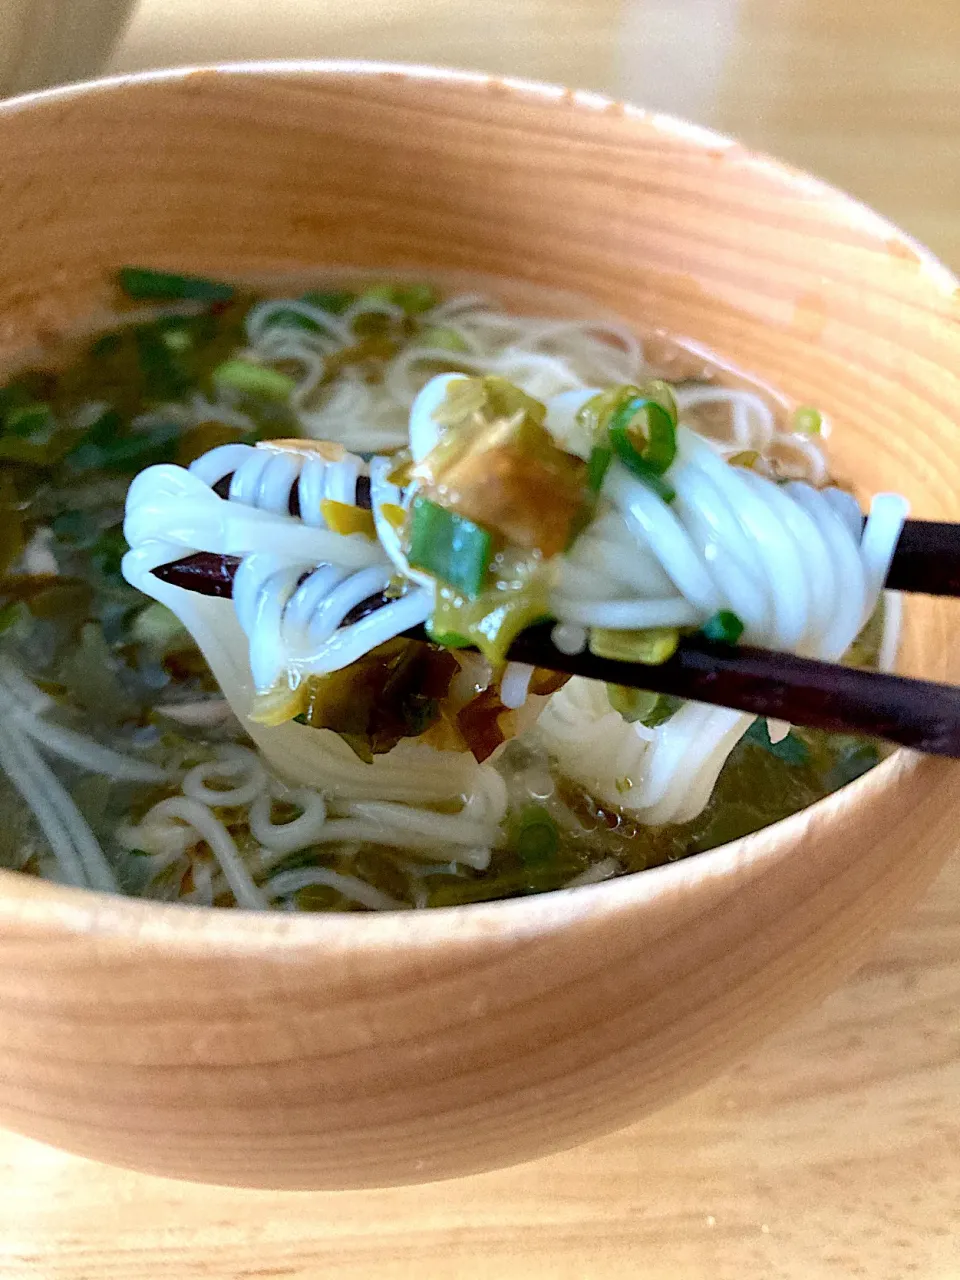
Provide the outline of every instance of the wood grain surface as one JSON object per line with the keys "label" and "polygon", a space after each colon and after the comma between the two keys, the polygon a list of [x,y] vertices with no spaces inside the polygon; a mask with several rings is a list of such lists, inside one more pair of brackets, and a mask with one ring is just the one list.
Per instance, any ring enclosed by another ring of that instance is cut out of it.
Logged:
{"label": "wood grain surface", "polygon": [[0,1146],[0,1274],[7,1280],[236,1280],[279,1277],[289,1280],[488,1280],[492,1277],[589,1280],[954,1280],[960,1270],[957,1234],[960,1175],[956,1113],[960,991],[960,860],[954,859],[910,918],[849,985],[718,1083],[632,1128],[559,1155],[506,1171],[416,1188],[337,1194],[267,1193],[194,1186],[98,1166],[8,1134]]}
{"label": "wood grain surface", "polygon": [[[952,1280],[960,1271],[957,1231],[960,1214],[960,862],[955,857],[909,920],[846,988],[705,1091],[613,1136],[516,1169],[421,1188],[311,1196],[202,1188],[106,1169],[10,1135],[0,1140],[0,1275],[33,1279],[142,1276],[149,1280],[196,1276],[471,1277],[694,1277],[826,1280],[850,1276]],[[126,67],[226,56],[341,54],[431,59],[584,84],[695,117],[823,173],[890,214],[956,265],[960,260],[960,192],[954,155],[959,120],[960,12],[935,0],[911,5],[875,0],[849,7],[818,0],[676,0],[672,3],[491,3],[452,7],[427,0],[356,1],[345,11],[281,0],[269,8],[235,0],[228,18],[201,0],[147,0],[117,58]]]}

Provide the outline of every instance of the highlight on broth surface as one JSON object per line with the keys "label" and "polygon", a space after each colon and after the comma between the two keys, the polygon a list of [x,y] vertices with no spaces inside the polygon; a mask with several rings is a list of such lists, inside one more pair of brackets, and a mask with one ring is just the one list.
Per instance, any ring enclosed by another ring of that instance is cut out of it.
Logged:
{"label": "highlight on broth surface", "polygon": [[[218,282],[127,267],[119,275],[126,296],[151,309],[15,378],[0,392],[0,863],[63,882],[200,905],[317,910],[360,910],[451,905],[586,884],[701,851],[788,815],[858,776],[880,759],[877,744],[760,721],[734,712],[506,663],[509,641],[530,623],[552,618],[557,646],[650,663],[667,659],[684,631],[866,665],[893,665],[899,601],[881,590],[906,510],[901,498],[878,495],[865,525],[852,495],[830,484],[821,418],[720,372],[679,340],[639,339],[619,322],[510,315],[479,294],[441,295],[426,282],[350,283],[277,298]],[[401,635],[425,622],[431,644]]]}

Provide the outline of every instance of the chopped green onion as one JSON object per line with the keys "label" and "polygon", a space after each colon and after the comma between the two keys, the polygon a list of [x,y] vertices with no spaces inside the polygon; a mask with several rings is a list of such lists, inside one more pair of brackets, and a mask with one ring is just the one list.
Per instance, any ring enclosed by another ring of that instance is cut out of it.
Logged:
{"label": "chopped green onion", "polygon": [[576,416],[579,425],[595,438],[601,435],[613,424],[614,415],[630,402],[638,399],[656,404],[665,412],[675,428],[678,421],[678,411],[672,387],[665,381],[653,379],[645,381],[640,385],[626,384],[617,385],[595,395],[582,405]]}
{"label": "chopped green onion", "polygon": [[823,421],[822,416],[818,410],[811,406],[800,406],[793,415],[792,428],[795,432],[811,436],[818,436],[822,434]]}
{"label": "chopped green onion", "polygon": [[728,610],[720,610],[710,617],[701,628],[701,633],[707,640],[717,644],[734,645],[738,642],[744,631],[744,623],[736,614]]}
{"label": "chopped green onion", "polygon": [[193,335],[187,325],[171,324],[161,327],[160,338],[164,345],[172,352],[181,353],[190,349],[193,344]]}
{"label": "chopped green onion", "polygon": [[412,566],[421,569],[454,587],[470,598],[479,595],[491,559],[492,541],[490,533],[481,526],[427,499],[418,497],[413,502],[408,559]]}
{"label": "chopped green onion", "polygon": [[432,642],[443,647],[455,649],[469,647],[474,643],[470,638],[459,633],[450,631],[443,631],[435,629],[433,625],[433,619],[428,619],[425,625],[425,631]]}
{"label": "chopped green onion", "polygon": [[292,377],[271,368],[241,359],[230,359],[219,365],[213,372],[213,379],[217,384],[256,398],[280,402],[287,400],[297,385]]}
{"label": "chopped green onion", "polygon": [[384,284],[371,285],[360,294],[360,302],[385,302],[394,305],[400,305],[396,302],[394,285]]}
{"label": "chopped green onion", "polygon": [[660,477],[652,475],[643,478],[643,482],[665,503],[669,505],[676,499],[676,492],[674,488]]}
{"label": "chopped green onion", "polygon": [[655,710],[659,695],[650,691],[614,684],[606,684],[608,701],[612,709],[630,723],[638,722],[645,723],[645,717]]}
{"label": "chopped green onion", "polygon": [[629,469],[644,474],[663,475],[676,457],[676,425],[668,410],[656,401],[645,396],[636,396],[627,400],[617,408],[610,421],[609,434],[619,457]]}
{"label": "chopped green onion", "polygon": [[416,283],[396,286],[393,292],[393,301],[409,315],[416,315],[424,313],[434,308],[440,300],[437,290],[428,283]]}
{"label": "chopped green onion", "polygon": [[118,276],[120,287],[131,298],[141,300],[187,300],[207,302],[229,302],[235,295],[235,289],[232,285],[199,277],[128,266],[120,269]]}
{"label": "chopped green onion", "polygon": [[504,662],[513,640],[525,629],[550,618],[543,584],[521,582],[509,584],[499,583],[486,588],[472,601],[448,586],[441,586],[437,593],[434,616],[429,624],[436,635],[450,633],[464,638],[473,645],[494,665]]}
{"label": "chopped green onion", "polygon": [[632,442],[626,428],[611,429],[609,434],[614,453],[628,470],[667,504],[672,503],[676,497],[676,493],[672,486],[659,475],[648,467]]}
{"label": "chopped green onion", "polygon": [[609,703],[614,710],[630,723],[640,723],[649,728],[655,728],[669,720],[683,705],[684,700],[673,695],[659,694],[626,686],[608,684],[606,688]]}
{"label": "chopped green onion", "polygon": [[373,286],[363,292],[360,298],[372,301],[385,301],[399,307],[409,316],[422,314],[432,309],[439,301],[439,295],[431,285],[424,283],[413,283],[405,285],[399,284],[394,285],[386,284]]}
{"label": "chopped green onion", "polygon": [[600,439],[605,435],[612,415],[625,396],[639,394],[639,389],[633,386],[617,386],[598,393],[586,401],[577,412],[576,421],[586,438],[592,440]]}
{"label": "chopped green onion", "polygon": [[301,294],[299,300],[335,315],[341,315],[354,303],[356,296],[354,292],[343,290],[312,290]]}
{"label": "chopped green onion", "polygon": [[651,379],[645,381],[641,386],[642,393],[666,411],[675,427],[678,422],[679,415],[673,388],[668,381],[657,379]]}
{"label": "chopped green onion", "polygon": [[656,706],[643,718],[642,723],[649,728],[655,728],[671,719],[684,705],[685,700],[674,695],[660,694],[657,698]]}
{"label": "chopped green onion", "polygon": [[535,869],[556,854],[559,846],[559,831],[556,823],[545,808],[539,805],[528,805],[521,812],[516,823],[515,840],[516,851],[527,869]]}
{"label": "chopped green onion", "polygon": [[468,345],[459,332],[453,328],[437,326],[425,330],[419,337],[418,342],[424,346],[456,353],[464,353],[469,351]]}
{"label": "chopped green onion", "polygon": [[588,460],[587,469],[587,480],[588,486],[592,492],[598,493],[601,488],[613,456],[612,450],[596,444],[592,450]]}
{"label": "chopped green onion", "polygon": [[588,643],[590,652],[599,657],[658,666],[667,661],[676,651],[679,641],[679,630],[675,628],[651,628],[639,631],[599,628],[591,628]]}

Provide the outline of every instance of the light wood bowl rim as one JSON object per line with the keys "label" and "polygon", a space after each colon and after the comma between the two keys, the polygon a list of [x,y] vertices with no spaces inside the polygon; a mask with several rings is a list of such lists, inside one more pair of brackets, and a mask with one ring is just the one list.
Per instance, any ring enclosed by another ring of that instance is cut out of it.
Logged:
{"label": "light wood bowl rim", "polygon": [[[799,855],[812,816],[818,824],[818,840],[829,836],[830,822],[837,813],[868,809],[874,796],[892,786],[910,791],[938,761],[901,747],[862,777],[803,810],[747,836],[690,857],[593,885],[463,906],[377,913],[277,913],[160,903],[56,884],[0,868],[0,922],[35,920],[98,940],[139,941],[183,955],[233,954],[273,956],[292,951],[342,951],[345,943],[356,951],[375,952],[383,948],[431,949],[444,941],[466,946],[494,935],[505,940],[553,930],[600,912],[630,910],[661,896],[681,893],[709,880],[731,879]],[[422,64],[348,59],[277,59],[206,63],[115,75],[15,96],[0,102],[0,117],[147,85],[220,77],[346,77],[360,80],[387,77],[439,82],[466,89],[557,102],[588,112],[615,112],[706,150],[721,151],[772,174],[787,187],[828,198],[875,235],[897,240],[913,252],[933,286],[960,296],[960,280],[929,248],[884,216],[840,188],[731,137],[677,117],[597,93],[539,81]]]}

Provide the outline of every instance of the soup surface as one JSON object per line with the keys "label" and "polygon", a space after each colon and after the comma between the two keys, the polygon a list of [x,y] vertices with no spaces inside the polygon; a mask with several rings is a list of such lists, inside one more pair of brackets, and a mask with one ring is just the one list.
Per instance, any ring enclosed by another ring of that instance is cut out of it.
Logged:
{"label": "soup surface", "polygon": [[[191,637],[171,612],[131,587],[122,574],[124,501],[133,475],[160,462],[186,466],[219,445],[301,437],[335,440],[364,455],[389,454],[405,446],[411,401],[438,373],[496,374],[545,399],[572,386],[634,382],[643,372],[672,382],[683,421],[749,465],[825,483],[820,419],[717,367],[681,341],[651,334],[641,345],[617,323],[515,318],[476,296],[443,297],[431,283],[410,281],[262,291],[127,270],[115,327],[48,355],[0,389],[0,865],[25,873],[167,901],[337,911],[456,905],[588,883],[692,855],[781,819],[852,781],[880,760],[879,744],[756,721],[733,748],[706,808],[688,822],[647,826],[570,767],[528,710],[509,708],[468,659],[450,659],[455,678],[472,685],[452,724],[439,707],[419,645],[401,639],[339,687],[354,719],[302,733],[340,733],[335,747],[364,769],[391,746],[425,752],[442,743],[486,764],[461,793],[375,792],[286,783],[260,756]],[[548,678],[533,680],[536,707],[555,696],[575,716],[580,698],[594,730],[606,714],[655,732],[680,710],[673,700],[611,688],[553,690]],[[865,628],[847,660],[872,665],[885,639],[882,607]]]}

